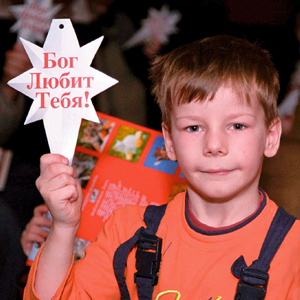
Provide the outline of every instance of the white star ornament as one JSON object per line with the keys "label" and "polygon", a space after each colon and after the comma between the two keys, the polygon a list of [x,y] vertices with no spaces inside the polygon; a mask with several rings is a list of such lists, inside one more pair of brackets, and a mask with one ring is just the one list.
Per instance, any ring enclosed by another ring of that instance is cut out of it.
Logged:
{"label": "white star ornament", "polygon": [[39,120],[43,120],[46,133],[51,153],[58,153],[63,155],[69,159],[71,165],[76,145],[78,133],[82,118],[94,122],[99,122],[96,112],[92,103],[91,98],[116,84],[118,81],[95,69],[90,66],[95,55],[103,39],[103,36],[80,48],[72,23],[69,19],[53,19],[43,49],[21,38],[21,40],[33,66],[33,68],[15,78],[8,82],[9,85],[34,100],[25,121],[26,124]]}

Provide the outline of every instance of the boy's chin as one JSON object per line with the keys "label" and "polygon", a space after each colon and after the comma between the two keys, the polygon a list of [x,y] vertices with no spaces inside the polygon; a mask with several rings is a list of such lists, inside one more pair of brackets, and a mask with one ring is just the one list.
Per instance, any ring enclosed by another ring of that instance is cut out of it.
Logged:
{"label": "boy's chin", "polygon": [[[218,203],[220,204],[229,202],[238,198],[243,194],[244,194],[244,189],[240,188],[241,189],[233,189],[227,184],[223,186],[220,184],[218,184],[214,186],[216,187],[211,187],[206,190],[193,191],[199,196],[199,198],[208,203]],[[257,190],[258,192],[258,188],[257,186]]]}

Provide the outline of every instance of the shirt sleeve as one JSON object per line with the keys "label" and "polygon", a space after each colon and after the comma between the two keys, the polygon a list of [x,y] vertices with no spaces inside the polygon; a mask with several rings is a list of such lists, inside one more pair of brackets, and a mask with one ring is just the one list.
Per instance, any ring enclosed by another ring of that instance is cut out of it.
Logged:
{"label": "shirt sleeve", "polygon": [[[86,247],[86,256],[73,264],[71,266],[66,277],[52,299],[79,299],[83,300],[88,299],[101,299],[110,300],[120,299],[120,291],[114,274],[113,265],[113,258],[115,251],[119,245],[131,237],[137,229],[139,221],[142,225],[142,213],[131,213],[128,209],[125,213],[122,208],[120,211],[114,212],[101,231],[96,241]],[[34,288],[35,278],[40,254],[44,247],[42,247],[31,267],[23,299],[28,300],[35,300],[39,299],[36,294]]]}
{"label": "shirt sleeve", "polygon": [[293,248],[294,244],[299,246],[295,248],[297,249],[296,254],[294,258],[290,256],[288,257],[294,267],[297,268],[294,274],[296,274],[291,282],[287,297],[286,300],[300,299],[300,242],[299,235],[300,227],[298,219],[296,222],[297,222],[296,226],[293,227],[297,228],[293,231],[294,235],[291,239],[291,244],[290,248]]}
{"label": "shirt sleeve", "polygon": [[289,300],[300,299],[300,270],[297,275],[294,279],[292,283],[286,299]]}
{"label": "shirt sleeve", "polygon": [[[40,257],[41,252],[43,248],[43,246],[42,246],[35,259],[30,269],[26,286],[24,292],[23,299],[34,300],[40,299],[36,294],[34,287],[37,268]],[[64,281],[56,293],[58,296],[53,297],[53,299],[61,299],[60,296],[61,296],[63,291],[63,287],[65,286],[67,281],[71,276],[73,269],[74,256],[73,255],[72,263],[69,269],[66,277]]]}

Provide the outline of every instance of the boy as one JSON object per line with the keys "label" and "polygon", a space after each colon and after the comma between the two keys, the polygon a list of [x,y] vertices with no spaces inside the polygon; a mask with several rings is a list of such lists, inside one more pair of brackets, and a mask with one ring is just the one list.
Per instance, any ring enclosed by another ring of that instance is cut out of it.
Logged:
{"label": "boy", "polygon": [[[162,112],[162,127],[169,158],[178,162],[187,184],[187,192],[180,194],[168,204],[156,235],[162,239],[162,258],[158,283],[154,288],[153,299],[234,299],[238,281],[231,271],[232,265],[242,254],[248,267],[257,258],[277,207],[258,186],[264,156],[270,157],[276,154],[280,143],[281,125],[276,112],[276,104],[279,87],[278,75],[267,53],[244,40],[228,36],[216,36],[175,49],[171,53],[156,60],[151,72],[154,85],[154,91]],[[32,268],[25,294],[25,299],[49,299],[55,294],[54,299],[120,299],[120,293],[112,265],[114,253],[119,246],[133,236],[139,227],[144,226],[143,217],[145,208],[129,206],[114,213],[100,234],[97,241],[86,248],[86,257],[73,266],[72,261],[72,252],[75,234],[79,224],[82,194],[74,172],[64,157],[52,154],[41,157],[41,173],[37,185],[53,216],[53,225],[44,247]],[[297,220],[288,233],[271,263],[266,299],[300,299],[300,224]],[[134,281],[136,248],[128,254],[126,269],[126,281],[131,299],[137,299],[137,289]]]}

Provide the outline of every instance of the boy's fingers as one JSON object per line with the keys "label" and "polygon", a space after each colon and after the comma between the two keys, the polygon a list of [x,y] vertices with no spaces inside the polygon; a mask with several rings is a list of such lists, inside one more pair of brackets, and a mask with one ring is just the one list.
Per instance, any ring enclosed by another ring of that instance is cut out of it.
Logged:
{"label": "boy's fingers", "polygon": [[35,217],[37,218],[33,218],[26,226],[23,232],[25,234],[31,233],[38,232],[41,230],[46,230],[41,227],[43,227],[50,228],[52,224],[52,221],[42,217]]}
{"label": "boy's fingers", "polygon": [[[62,187],[69,184],[76,184],[77,178],[75,170],[72,167],[60,164],[50,164],[38,178],[36,181],[36,185],[39,190],[43,189],[45,192],[50,191],[61,188]],[[44,195],[43,192],[42,195]]]}
{"label": "boy's fingers", "polygon": [[34,208],[34,212],[33,215],[36,216],[40,216],[47,212],[48,212],[48,206],[47,208],[46,204],[43,204],[39,205]]}
{"label": "boy's fingers", "polygon": [[61,155],[57,154],[46,154],[42,156],[40,160],[40,169],[42,174],[48,166],[52,164],[59,164],[68,165],[68,159],[65,157]]}
{"label": "boy's fingers", "polygon": [[37,229],[33,231],[29,230],[28,229],[23,231],[21,239],[21,244],[25,254],[28,256],[30,253],[32,245],[33,242],[37,242],[40,243],[44,242],[47,237],[49,233],[49,232],[41,228],[35,228]]}
{"label": "boy's fingers", "polygon": [[[61,173],[59,175],[52,177],[41,178],[37,180],[37,185],[40,190],[44,196],[50,192],[62,189],[63,188],[70,185],[75,186],[77,185],[76,181],[77,181],[71,174]],[[42,190],[43,191],[45,192],[43,194]]]}
{"label": "boy's fingers", "polygon": [[36,227],[36,228],[27,231],[26,229],[24,232],[24,237],[27,241],[34,242],[43,242],[47,237],[49,233],[48,231],[40,227]]}
{"label": "boy's fingers", "polygon": [[[64,201],[66,200],[72,202],[77,199],[79,195],[76,185],[68,185],[61,188],[53,191],[51,197],[50,202],[53,202],[57,201],[57,199],[60,199]],[[53,198],[53,201],[52,200]]]}
{"label": "boy's fingers", "polygon": [[39,227],[43,226],[49,228],[50,228],[52,224],[52,220],[49,219],[43,216],[37,216],[39,217],[34,217],[30,223],[28,225],[30,226],[32,223],[32,226],[37,226]]}
{"label": "boy's fingers", "polygon": [[45,198],[49,207],[51,212],[54,213],[51,209],[55,209],[62,205],[65,206],[69,200],[71,202],[76,201],[79,196],[79,192],[78,187],[77,180],[72,177],[68,176],[68,181],[65,181],[60,178],[62,176],[58,176],[58,177],[54,179],[49,183],[45,183],[45,182],[41,185],[39,189],[41,193]]}

